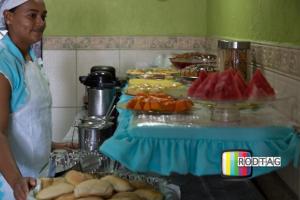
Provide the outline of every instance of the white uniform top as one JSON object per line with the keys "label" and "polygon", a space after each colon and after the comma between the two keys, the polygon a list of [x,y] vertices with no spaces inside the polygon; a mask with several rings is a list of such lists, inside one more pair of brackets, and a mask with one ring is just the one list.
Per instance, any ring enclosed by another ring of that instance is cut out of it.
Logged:
{"label": "white uniform top", "polygon": [[[19,110],[10,115],[10,122],[8,132],[8,136],[11,149],[23,176],[37,177],[42,167],[47,163],[51,149],[51,96],[49,88],[49,84],[37,61],[33,62],[26,62],[25,69],[25,80],[27,88],[29,92],[29,97],[25,105]],[[1,174],[0,176],[0,200],[14,200],[12,190]]]}

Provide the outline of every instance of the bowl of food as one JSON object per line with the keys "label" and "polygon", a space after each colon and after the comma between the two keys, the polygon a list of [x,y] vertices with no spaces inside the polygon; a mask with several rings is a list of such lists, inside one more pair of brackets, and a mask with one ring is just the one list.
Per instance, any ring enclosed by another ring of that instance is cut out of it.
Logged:
{"label": "bowl of food", "polygon": [[192,52],[190,53],[178,54],[171,58],[169,58],[173,66],[178,69],[182,69],[188,66],[196,64],[210,64],[215,65],[216,63],[216,55],[198,52]]}

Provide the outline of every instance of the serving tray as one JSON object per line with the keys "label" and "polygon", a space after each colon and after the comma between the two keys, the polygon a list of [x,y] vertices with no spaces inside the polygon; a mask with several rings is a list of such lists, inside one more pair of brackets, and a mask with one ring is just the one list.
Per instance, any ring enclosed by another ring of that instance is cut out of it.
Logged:
{"label": "serving tray", "polygon": [[[98,178],[107,175],[114,175],[129,181],[141,181],[152,186],[163,194],[165,200],[180,200],[181,196],[179,186],[173,184],[165,177],[160,176],[153,174],[139,173],[135,173],[124,168],[121,164],[116,161],[110,159],[104,155],[96,152],[92,153],[88,152],[68,152],[60,151],[55,153],[55,156],[51,155],[49,160],[52,160],[52,170],[50,162],[46,168],[45,166],[44,171],[50,170],[53,171],[53,167],[57,170],[65,169],[69,167],[69,169],[63,171],[63,174],[60,170],[58,174],[62,175],[69,170],[74,168],[75,165],[81,162],[79,170],[90,173],[92,175]],[[36,200],[35,195],[40,191],[41,187],[41,181],[37,178],[37,185],[29,194],[27,200]],[[73,159],[72,162],[63,162],[64,158],[69,161],[70,154]],[[41,174],[46,174],[45,171]],[[46,176],[41,175],[42,178]],[[52,172],[48,172],[50,175]]]}

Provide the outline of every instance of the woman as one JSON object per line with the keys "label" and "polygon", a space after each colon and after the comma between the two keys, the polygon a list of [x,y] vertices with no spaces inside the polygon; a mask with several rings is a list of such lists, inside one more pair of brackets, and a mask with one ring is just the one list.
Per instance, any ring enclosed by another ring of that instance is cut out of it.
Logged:
{"label": "woman", "polygon": [[[0,12],[2,16],[2,26],[6,28],[8,32],[0,42],[0,199],[11,200],[9,199],[25,200],[30,189],[36,185],[36,180],[32,177],[37,177],[38,173],[48,160],[51,149],[51,97],[48,83],[42,70],[41,64],[34,54],[31,45],[42,39],[43,32],[46,26],[45,20],[47,13],[43,0],[6,0],[2,5]],[[57,145],[61,147],[65,145]]]}

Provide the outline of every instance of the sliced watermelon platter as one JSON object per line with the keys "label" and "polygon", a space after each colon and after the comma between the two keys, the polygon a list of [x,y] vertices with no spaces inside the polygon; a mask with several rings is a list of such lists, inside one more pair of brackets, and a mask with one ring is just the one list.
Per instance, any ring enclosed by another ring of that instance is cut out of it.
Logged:
{"label": "sliced watermelon platter", "polygon": [[222,72],[218,72],[208,73],[204,71],[201,71],[198,78],[191,85],[188,90],[188,96],[196,99],[208,101],[226,102],[239,101],[237,102],[246,101],[263,101],[273,99],[275,98],[275,92],[267,80],[262,73],[260,69],[257,69],[248,83],[245,81],[239,71],[230,68]]}

